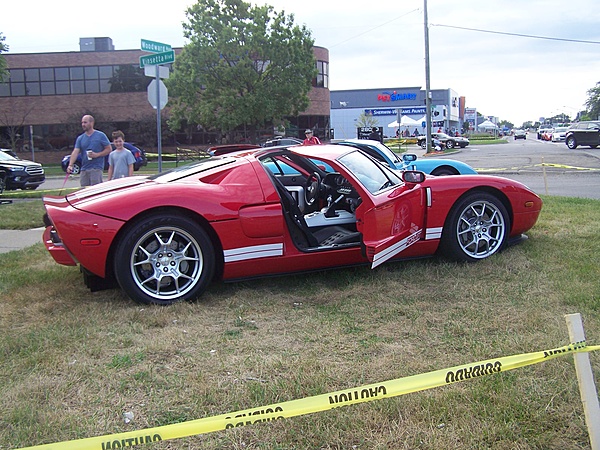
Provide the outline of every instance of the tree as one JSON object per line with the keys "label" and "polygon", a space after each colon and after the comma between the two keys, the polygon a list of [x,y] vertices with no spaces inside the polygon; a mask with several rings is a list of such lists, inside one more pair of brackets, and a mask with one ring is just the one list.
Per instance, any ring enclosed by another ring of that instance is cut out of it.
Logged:
{"label": "tree", "polygon": [[274,122],[280,123],[284,116],[296,115],[308,107],[312,79],[316,76],[316,64],[313,52],[314,41],[308,28],[294,25],[294,15],[286,16],[284,12],[276,13],[271,5],[255,6],[240,0],[200,0],[186,11],[187,21],[183,24],[185,36],[189,41],[175,60],[173,74],[167,81],[171,98],[171,128],[179,128],[186,124],[197,124],[206,129],[215,129],[228,134],[237,127],[245,126],[254,141],[258,129]]}
{"label": "tree", "polygon": [[1,53],[6,52],[10,49],[9,48],[8,45],[4,43],[5,39],[5,36],[0,32],[0,82],[4,81],[6,76],[8,75],[8,66],[6,61],[4,57]]}
{"label": "tree", "polygon": [[370,114],[367,115],[367,114],[363,112],[358,118],[356,123],[357,127],[373,127],[378,126],[378,120]]}
{"label": "tree", "polygon": [[600,117],[600,82],[598,82],[595,87],[592,88],[587,91],[588,98],[585,104],[588,110],[585,112],[586,116],[595,120]]}

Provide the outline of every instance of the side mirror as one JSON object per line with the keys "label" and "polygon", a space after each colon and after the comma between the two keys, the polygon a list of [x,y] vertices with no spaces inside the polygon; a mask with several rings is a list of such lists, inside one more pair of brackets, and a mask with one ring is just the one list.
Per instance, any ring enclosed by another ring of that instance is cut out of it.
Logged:
{"label": "side mirror", "polygon": [[402,158],[404,162],[408,163],[413,161],[417,160],[417,155],[415,154],[403,154]]}
{"label": "side mirror", "polygon": [[426,176],[424,172],[416,171],[404,171],[402,174],[402,180],[406,183],[418,184],[423,182],[426,178]]}

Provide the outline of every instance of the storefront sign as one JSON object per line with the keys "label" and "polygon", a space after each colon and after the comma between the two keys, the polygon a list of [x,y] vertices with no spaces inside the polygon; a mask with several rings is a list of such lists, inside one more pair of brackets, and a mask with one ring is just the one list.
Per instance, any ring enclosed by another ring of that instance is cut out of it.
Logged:
{"label": "storefront sign", "polygon": [[365,109],[365,113],[366,115],[377,116],[396,116],[397,114],[397,110],[393,109]]}
{"label": "storefront sign", "polygon": [[409,100],[413,101],[417,99],[417,93],[403,92],[405,93],[395,91],[391,92],[385,91],[378,95],[377,100],[384,102],[393,102],[398,101]]}

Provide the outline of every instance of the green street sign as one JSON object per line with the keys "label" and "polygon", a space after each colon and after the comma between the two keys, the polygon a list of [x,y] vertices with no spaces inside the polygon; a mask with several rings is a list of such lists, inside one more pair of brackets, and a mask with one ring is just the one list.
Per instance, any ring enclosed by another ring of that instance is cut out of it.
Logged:
{"label": "green street sign", "polygon": [[140,67],[143,68],[149,65],[156,65],[167,64],[173,62],[175,58],[175,54],[173,50],[169,51],[142,56],[140,58]]}
{"label": "green street sign", "polygon": [[141,50],[150,52],[155,53],[161,53],[171,51],[172,47],[170,45],[162,43],[149,40],[141,39]]}

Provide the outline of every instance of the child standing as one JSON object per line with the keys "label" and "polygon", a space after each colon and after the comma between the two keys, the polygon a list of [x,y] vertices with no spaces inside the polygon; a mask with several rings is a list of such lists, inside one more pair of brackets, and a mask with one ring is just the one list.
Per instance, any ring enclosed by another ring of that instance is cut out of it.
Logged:
{"label": "child standing", "polygon": [[110,153],[109,157],[108,180],[131,176],[133,175],[133,165],[135,161],[135,158],[131,152],[124,148],[124,133],[119,130],[112,133],[113,142],[115,146],[115,150]]}

